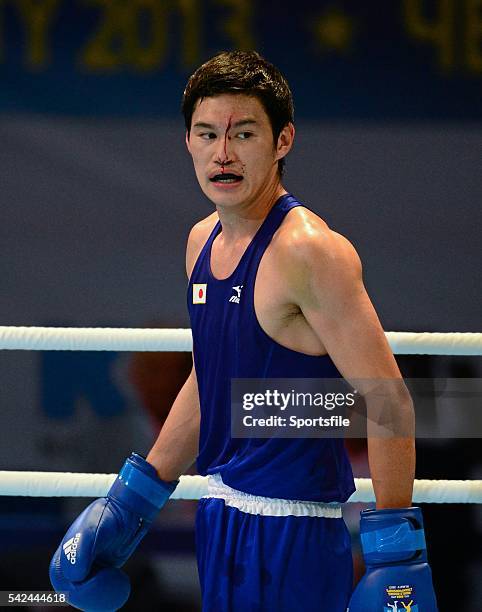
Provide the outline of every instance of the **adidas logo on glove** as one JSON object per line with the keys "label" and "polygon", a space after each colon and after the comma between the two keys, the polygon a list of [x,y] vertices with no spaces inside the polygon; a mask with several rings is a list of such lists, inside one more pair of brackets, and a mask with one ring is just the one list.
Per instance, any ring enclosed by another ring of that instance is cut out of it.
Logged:
{"label": "adidas logo on glove", "polygon": [[65,554],[67,558],[71,564],[75,564],[76,560],[76,556],[78,544],[81,534],[76,532],[76,535],[63,544],[63,549]]}

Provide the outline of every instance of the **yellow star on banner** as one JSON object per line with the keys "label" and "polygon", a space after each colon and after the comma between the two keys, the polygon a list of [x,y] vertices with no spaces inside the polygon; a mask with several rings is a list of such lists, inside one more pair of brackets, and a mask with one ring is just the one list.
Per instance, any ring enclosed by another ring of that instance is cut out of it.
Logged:
{"label": "yellow star on banner", "polygon": [[330,49],[340,52],[344,52],[350,49],[353,35],[353,22],[352,18],[336,8],[330,8],[321,15],[313,20],[311,27],[315,35],[316,41],[321,48]]}

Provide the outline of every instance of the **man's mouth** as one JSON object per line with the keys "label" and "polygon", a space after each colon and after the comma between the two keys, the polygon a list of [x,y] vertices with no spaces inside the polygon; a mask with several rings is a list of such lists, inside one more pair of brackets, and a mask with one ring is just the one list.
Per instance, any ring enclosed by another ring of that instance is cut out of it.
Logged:
{"label": "man's mouth", "polygon": [[211,182],[230,183],[240,182],[244,178],[241,176],[230,173],[224,173],[222,174],[217,174],[213,176],[209,179]]}

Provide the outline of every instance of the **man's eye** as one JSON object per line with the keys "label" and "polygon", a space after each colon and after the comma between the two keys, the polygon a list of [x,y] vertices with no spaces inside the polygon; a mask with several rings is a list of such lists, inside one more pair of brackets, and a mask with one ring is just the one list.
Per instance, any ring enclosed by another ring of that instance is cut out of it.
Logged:
{"label": "man's eye", "polygon": [[238,137],[241,139],[249,139],[252,135],[252,133],[250,132],[242,132],[238,134]]}
{"label": "man's eye", "polygon": [[202,133],[198,135],[203,139],[207,140],[215,138],[216,136],[214,133],[211,132],[207,133]]}

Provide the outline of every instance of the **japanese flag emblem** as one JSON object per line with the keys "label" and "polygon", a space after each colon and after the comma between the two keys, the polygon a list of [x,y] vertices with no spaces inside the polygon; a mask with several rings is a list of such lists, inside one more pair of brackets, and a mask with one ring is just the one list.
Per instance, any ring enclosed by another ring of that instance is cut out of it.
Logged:
{"label": "japanese flag emblem", "polygon": [[205,283],[193,283],[193,304],[205,304],[206,300],[207,284]]}

